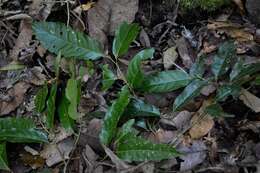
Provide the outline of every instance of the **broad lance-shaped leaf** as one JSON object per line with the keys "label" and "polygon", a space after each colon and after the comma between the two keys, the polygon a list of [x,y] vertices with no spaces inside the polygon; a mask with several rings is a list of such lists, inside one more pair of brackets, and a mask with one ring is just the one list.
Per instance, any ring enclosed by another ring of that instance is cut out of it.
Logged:
{"label": "broad lance-shaped leaf", "polygon": [[116,77],[112,71],[108,68],[108,64],[107,64],[103,66],[102,69],[103,70],[102,73],[103,78],[102,81],[102,91],[105,91],[111,87],[117,78]]}
{"label": "broad lance-shaped leaf", "polygon": [[70,104],[70,103],[66,97],[64,92],[62,95],[61,100],[58,106],[58,112],[61,124],[65,129],[69,131],[73,131],[74,120],[70,118],[69,114],[68,113],[68,108]]}
{"label": "broad lance-shaped leaf", "polygon": [[73,29],[61,23],[53,22],[34,22],[32,26],[32,27],[37,39],[40,41],[43,46],[51,52],[58,54],[60,50],[62,56],[67,57],[73,57],[86,60],[87,59],[95,60],[103,56],[103,52],[100,43],[95,40],[92,39],[85,34],[80,32],[73,31]]}
{"label": "broad lance-shaped leaf", "polygon": [[139,24],[132,23],[134,24],[129,24],[125,22],[123,22],[116,31],[115,33],[115,37],[113,43],[112,51],[114,56],[117,58],[121,56],[127,52],[130,45],[135,39],[137,36],[139,32],[140,28],[138,25]]}
{"label": "broad lance-shaped leaf", "polygon": [[43,142],[47,142],[48,140],[46,134],[36,129],[35,126],[34,122],[32,120],[23,118],[0,118],[0,141],[5,141],[14,143],[18,143]]}
{"label": "broad lance-shaped leaf", "polygon": [[144,91],[151,93],[155,93],[168,92],[176,90],[180,88],[184,87],[190,83],[191,79],[191,77],[186,73],[180,70],[173,70],[171,71],[166,71],[160,72],[156,74],[150,75],[145,77],[144,83],[142,88],[140,88]]}
{"label": "broad lance-shaped leaf", "polygon": [[192,76],[196,76],[194,77],[198,76],[202,77],[205,71],[205,60],[206,56],[205,55],[201,55],[203,56],[198,57],[196,61],[191,67],[189,71],[189,74]]}
{"label": "broad lance-shaped leaf", "polygon": [[230,79],[232,82],[237,80],[237,81],[242,80],[240,79],[248,75],[251,75],[259,71],[260,71],[260,63],[255,63],[244,65],[243,63],[245,62],[241,61],[238,61],[235,65],[231,73],[230,74]]}
{"label": "broad lance-shaped leaf", "polygon": [[158,117],[160,116],[160,112],[158,108],[157,108],[153,105],[148,104],[143,101],[139,99],[133,99],[135,98],[131,99],[129,104],[127,106],[124,112],[124,117],[131,117],[129,118],[138,117]]}
{"label": "broad lance-shaped leaf", "polygon": [[10,171],[9,167],[8,166],[7,156],[6,151],[6,143],[4,142],[2,143],[0,143],[0,170]]}
{"label": "broad lance-shaped leaf", "polygon": [[41,113],[42,111],[43,113],[45,106],[46,108],[46,101],[48,93],[48,87],[46,83],[37,93],[35,99],[35,103],[36,111]]}
{"label": "broad lance-shaped leaf", "polygon": [[212,71],[214,74],[216,78],[217,78],[222,75],[226,73],[229,69],[231,65],[231,64],[234,60],[236,53],[236,48],[233,42],[224,42],[220,47],[217,54],[214,58],[214,60],[211,67]]}
{"label": "broad lance-shaped leaf", "polygon": [[68,113],[70,117],[71,118],[75,120],[79,117],[78,110],[77,112],[78,96],[79,98],[78,93],[78,81],[75,79],[70,79],[67,81],[67,85],[65,91],[66,97],[68,100],[70,104],[69,103],[68,109]]}
{"label": "broad lance-shaped leaf", "polygon": [[56,99],[57,87],[57,83],[55,80],[55,83],[53,83],[51,88],[49,97],[47,101],[47,112],[46,123],[48,128],[53,128],[54,123],[54,119],[56,107],[55,102],[56,104]]}
{"label": "broad lance-shaped leaf", "polygon": [[108,145],[116,134],[117,125],[120,118],[129,102],[130,98],[130,93],[126,85],[122,88],[122,90],[119,95],[119,98],[113,102],[111,106],[109,108],[105,116],[104,121],[100,135],[100,139],[102,144]]}
{"label": "broad lance-shaped leaf", "polygon": [[220,86],[218,90],[217,91],[216,97],[216,101],[224,101],[228,98],[227,97],[232,95],[234,97],[238,97],[240,93],[241,87],[237,85],[227,84]]}
{"label": "broad lance-shaped leaf", "polygon": [[154,51],[154,49],[150,48],[152,49],[147,49],[143,50],[134,56],[134,58],[130,61],[127,72],[127,80],[130,85],[134,88],[139,88],[143,85],[144,75],[141,69],[141,61],[146,60],[153,57]]}
{"label": "broad lance-shaped leaf", "polygon": [[176,149],[171,146],[164,144],[154,144],[149,141],[146,140],[139,137],[136,137],[135,134],[129,133],[121,138],[118,143],[116,150],[116,152],[117,156],[123,160],[131,162],[132,161],[150,161],[148,160],[159,161],[165,159],[167,159],[181,155],[180,154],[180,153],[176,151]]}
{"label": "broad lance-shaped leaf", "polygon": [[130,133],[131,131],[133,134],[133,126],[135,122],[135,120],[133,119],[128,120],[126,123],[123,124],[121,129],[119,130],[118,131],[116,138],[117,142],[118,141],[126,135]]}
{"label": "broad lance-shaped leaf", "polygon": [[175,100],[173,106],[173,111],[177,111],[190,101],[195,97],[199,95],[201,90],[207,83],[207,81],[203,81],[198,79],[196,79],[190,83],[183,91]]}

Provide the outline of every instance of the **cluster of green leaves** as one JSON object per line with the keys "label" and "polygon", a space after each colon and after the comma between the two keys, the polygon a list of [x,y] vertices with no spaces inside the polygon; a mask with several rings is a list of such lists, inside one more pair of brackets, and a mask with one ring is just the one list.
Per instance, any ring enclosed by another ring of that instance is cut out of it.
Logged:
{"label": "cluster of green leaves", "polygon": [[185,9],[189,10],[198,8],[203,10],[210,11],[208,12],[218,9],[224,5],[226,5],[230,3],[232,1],[228,0],[181,0],[180,3],[181,7],[183,7]]}
{"label": "cluster of green leaves", "polygon": [[[226,115],[219,103],[224,101],[229,96],[237,96],[242,86],[247,80],[247,76],[260,71],[260,64],[253,64],[245,65],[240,58],[237,62],[236,49],[232,42],[225,42],[219,49],[211,66],[213,76],[206,79],[204,78],[205,68],[205,57],[199,57],[188,72],[181,70],[171,70],[158,72],[147,75],[142,71],[142,62],[149,59],[153,58],[154,48],[145,49],[136,54],[131,60],[128,67],[127,72],[123,78],[126,85],[122,87],[118,97],[111,105],[105,114],[104,121],[100,135],[101,144],[109,146],[113,141],[116,145],[116,153],[121,159],[129,161],[160,160],[179,155],[179,153],[171,146],[163,144],[154,144],[138,136],[138,131],[134,128],[136,124],[135,122],[137,117],[159,117],[160,113],[159,109],[152,105],[146,103],[132,94],[133,92],[156,93],[170,92],[184,88],[180,95],[175,100],[173,106],[173,111],[179,111],[189,102],[194,98],[200,95],[201,89],[210,84],[218,85],[218,89],[213,104],[208,106],[205,111],[212,116],[221,116]],[[35,35],[47,49],[56,54],[60,53],[65,57],[74,57],[83,60],[95,60],[102,57],[109,57],[115,64],[119,71],[118,60],[128,51],[130,44],[135,40],[141,28],[136,24],[132,24],[122,23],[116,31],[112,47],[113,58],[103,52],[98,42],[90,38],[82,33],[76,32],[62,24],[50,22],[37,22],[33,24]],[[62,95],[62,100],[58,106],[58,112],[60,116],[61,123],[66,127],[71,127],[71,120],[77,119],[77,106],[80,95],[80,81],[76,81],[75,74],[67,81],[67,86]],[[57,88],[57,83],[52,85],[49,93],[45,85],[45,92],[39,92],[39,99],[36,98],[36,106],[39,112],[46,111],[49,127],[52,127],[55,110],[55,104]],[[103,72],[102,91],[110,88],[118,77],[110,70],[106,63],[102,68]],[[228,80],[225,76],[231,71]],[[123,124],[120,128],[119,124]]]}
{"label": "cluster of green leaves", "polygon": [[17,143],[36,143],[47,142],[48,140],[46,134],[36,129],[36,127],[33,121],[29,119],[23,118],[0,118],[0,166],[0,170],[9,170],[7,158],[6,147],[6,142]]}

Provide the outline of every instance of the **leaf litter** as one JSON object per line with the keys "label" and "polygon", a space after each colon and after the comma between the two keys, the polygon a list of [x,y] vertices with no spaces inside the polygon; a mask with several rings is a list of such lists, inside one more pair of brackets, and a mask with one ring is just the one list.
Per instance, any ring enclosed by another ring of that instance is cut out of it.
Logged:
{"label": "leaf litter", "polygon": [[[94,71],[87,61],[76,62],[78,68],[81,64],[88,69],[82,84],[80,100],[74,100],[74,113],[81,115],[74,125],[74,132],[69,132],[59,127],[59,121],[56,115],[53,124],[55,132],[48,130],[50,143],[39,146],[30,145],[41,155],[34,155],[30,152],[18,151],[23,163],[23,167],[30,167],[39,171],[44,167],[51,167],[50,169],[61,171],[64,164],[68,164],[67,171],[78,170],[89,172],[99,172],[120,170],[125,172],[138,170],[142,172],[171,171],[196,171],[205,170],[222,171],[214,165],[232,165],[233,169],[224,167],[229,171],[236,172],[240,168],[247,172],[253,172],[252,165],[248,165],[248,159],[256,163],[259,153],[258,123],[259,101],[259,87],[250,82],[257,74],[257,68],[252,72],[244,72],[246,66],[242,69],[234,69],[233,62],[222,72],[218,71],[217,80],[213,79],[202,85],[194,85],[193,78],[201,80],[207,79],[212,73],[210,66],[214,61],[214,56],[224,40],[234,39],[237,55],[257,59],[257,48],[259,41],[258,27],[252,19],[252,13],[248,0],[245,7],[242,1],[234,0],[235,5],[224,7],[233,12],[227,13],[221,9],[207,20],[198,15],[187,15],[181,7],[174,7],[178,3],[171,1],[159,2],[153,0],[148,2],[134,1],[105,1],[101,0],[93,2],[59,2],[27,1],[19,6],[19,2],[15,0],[14,4],[7,1],[3,1],[4,16],[0,12],[0,17],[6,20],[0,22],[1,50],[1,55],[6,55],[0,60],[1,68],[6,70],[0,73],[1,81],[1,90],[0,112],[2,117],[17,116],[30,117],[34,119],[39,129],[46,128],[42,117],[34,108],[22,109],[44,84],[50,92],[53,82],[57,80],[58,88],[56,99],[58,105],[62,90],[70,76],[80,73],[70,66],[71,61],[62,59],[61,72],[60,76],[55,76],[55,56],[43,47],[35,38],[32,31],[32,21],[58,21],[73,26],[75,30],[86,32],[93,38],[99,41],[108,53],[113,53],[117,59],[122,56],[134,57],[134,52],[154,47],[153,59],[146,59],[135,67],[141,68],[143,63],[147,68],[142,71],[130,70],[140,75],[133,93],[131,86],[129,89],[134,98],[130,98],[130,104],[122,114],[113,128],[113,134],[131,117],[136,119],[132,127],[128,127],[132,133],[139,133],[138,139],[131,134],[120,144],[120,139],[108,137],[112,144],[108,146],[102,146],[99,136],[104,124],[104,118],[113,100],[118,97],[117,93],[126,81],[133,83],[122,75],[118,68],[109,63],[108,82],[102,92],[102,66],[108,63],[106,58],[93,62]],[[136,33],[127,45],[131,51],[125,55],[124,46],[118,51],[109,52],[112,44],[111,38],[115,37],[116,30],[124,20],[128,23],[139,23],[141,32],[138,38]],[[245,89],[241,90],[239,95],[225,93],[225,99],[217,103],[210,101],[219,91],[219,81],[231,82],[228,75],[224,74],[235,70],[240,73],[238,78],[243,78],[242,84]],[[177,86],[172,80],[172,87],[168,88],[162,87],[158,93],[150,93],[145,87],[149,87],[150,92],[156,92],[152,85],[155,80],[172,78],[171,72],[175,74],[175,70],[182,71],[186,79],[185,84]],[[142,157],[130,154],[124,155],[124,142],[128,142],[129,148],[136,149],[132,142],[136,142],[140,147],[148,147],[151,153],[140,150]],[[207,55],[203,72],[189,71],[202,53]],[[165,148],[159,144],[176,144],[177,151],[183,153],[176,158],[165,157],[165,150],[172,152],[171,148]],[[135,163],[122,161],[149,159],[156,153],[160,157],[168,159],[158,162],[149,162]],[[236,116],[230,118],[213,116],[205,113],[207,107],[211,106],[211,113],[216,113],[215,108],[221,107],[221,114],[232,114]],[[10,154],[10,168],[15,170],[13,162],[16,152],[7,147]],[[191,84],[186,93],[178,97],[186,84]],[[118,61],[130,65],[132,60],[123,58]],[[91,55],[94,59],[104,54],[100,48],[96,55]],[[116,71],[122,76],[118,79],[111,73]],[[72,10],[78,7],[83,9],[80,14]],[[250,15],[249,20],[244,20],[246,10]],[[146,128],[141,130],[138,122],[142,122]],[[207,155],[207,150],[216,154],[212,157]],[[157,153],[158,148],[162,149],[162,153]],[[172,9],[178,9],[176,13],[172,13]],[[14,61],[19,66],[12,66]],[[18,149],[21,144],[14,144]],[[242,153],[242,147],[247,151]],[[257,165],[254,169],[260,171]],[[23,8],[24,4],[30,5]],[[81,29],[77,23],[81,23]],[[170,116],[165,119],[164,115]],[[46,105],[42,106],[43,111]],[[23,9],[23,13],[18,12]]]}

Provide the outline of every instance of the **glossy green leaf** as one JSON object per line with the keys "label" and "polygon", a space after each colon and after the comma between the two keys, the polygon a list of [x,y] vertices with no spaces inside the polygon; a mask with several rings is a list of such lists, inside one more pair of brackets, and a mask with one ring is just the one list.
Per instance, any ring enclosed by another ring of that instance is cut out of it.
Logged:
{"label": "glossy green leaf", "polygon": [[120,118],[129,102],[130,98],[130,93],[126,85],[122,88],[122,90],[119,95],[119,98],[114,101],[107,111],[105,116],[104,121],[100,135],[100,140],[102,144],[108,145],[111,141],[116,133],[117,125]]}
{"label": "glossy green leaf", "polygon": [[117,78],[112,71],[108,68],[108,64],[104,65],[103,64],[102,71],[103,69],[102,74],[103,77],[102,82],[102,90],[105,91],[111,87],[114,83]]}
{"label": "glossy green leaf", "polygon": [[141,69],[141,62],[144,60],[146,60],[153,57],[154,51],[154,49],[150,48],[152,49],[147,49],[143,50],[134,56],[134,58],[130,61],[127,72],[127,79],[128,83],[133,87],[131,88],[139,88],[143,85],[144,75]]}
{"label": "glossy green leaf", "polygon": [[40,88],[36,95],[35,99],[35,103],[36,111],[41,113],[42,112],[43,112],[46,106],[46,101],[48,93],[48,87],[46,83],[42,88]]}
{"label": "glossy green leaf", "polygon": [[6,143],[4,142],[5,143],[0,143],[0,170],[10,171],[9,167],[8,166],[7,156],[6,151]]}
{"label": "glossy green leaf", "polygon": [[245,76],[254,74],[255,73],[260,71],[260,63],[254,63],[245,65],[244,66],[243,61],[238,61],[235,65],[231,73],[230,74],[230,79],[232,82],[241,80],[241,78],[245,77]]}
{"label": "glossy green leaf", "polygon": [[68,108],[70,104],[70,103],[67,98],[66,99],[65,93],[63,93],[61,99],[61,100],[58,106],[58,112],[61,124],[63,127],[65,129],[69,131],[73,131],[73,127],[74,123],[73,119],[71,119],[68,112]]}
{"label": "glossy green leaf", "polygon": [[217,54],[214,58],[214,59],[213,63],[211,67],[212,71],[216,78],[217,78],[222,75],[226,73],[230,68],[231,64],[234,60],[236,53],[236,48],[233,42],[224,42],[220,47]]}
{"label": "glossy green leaf", "polygon": [[5,141],[9,142],[18,143],[43,142],[47,142],[48,140],[46,134],[36,129],[35,126],[34,122],[32,120],[23,118],[0,118],[0,130],[1,128],[0,135],[0,141]]}
{"label": "glossy green leaf", "polygon": [[138,25],[139,24],[132,23],[134,24],[129,24],[125,22],[123,22],[116,31],[115,33],[115,37],[113,43],[112,51],[114,56],[117,58],[121,56],[127,52],[130,45],[135,39],[137,36],[139,32],[140,28]]}
{"label": "glossy green leaf", "polygon": [[173,106],[173,111],[177,111],[190,101],[195,97],[199,95],[201,90],[207,83],[207,81],[203,81],[198,79],[196,79],[190,83],[183,91],[175,100]]}
{"label": "glossy green leaf", "polygon": [[224,84],[226,85],[223,85],[218,88],[216,97],[216,101],[224,101],[228,98],[226,97],[233,95],[231,96],[235,97],[239,96],[241,88],[240,86],[236,85]]}
{"label": "glossy green leaf", "polygon": [[180,88],[184,87],[190,83],[191,79],[191,77],[186,73],[180,70],[174,70],[170,71],[166,71],[160,72],[156,74],[150,75],[146,77],[142,88],[140,88],[144,91],[151,93],[155,93],[168,92],[176,90]]}
{"label": "glossy green leaf", "polygon": [[56,101],[57,85],[57,83],[55,80],[55,83],[53,83],[51,88],[49,98],[47,100],[47,115],[46,119],[47,127],[49,128],[53,128],[54,122],[55,113],[56,107],[55,103]]}
{"label": "glossy green leaf", "polygon": [[133,99],[135,98],[131,99],[129,103],[124,112],[124,116],[127,117],[160,117],[160,112],[158,108],[157,108],[153,105],[148,104],[143,101],[139,99]]}
{"label": "glossy green leaf", "polygon": [[117,137],[116,136],[118,142],[122,137],[123,137],[128,134],[128,133],[133,132],[134,128],[133,130],[133,124],[134,126],[135,120],[133,119],[128,120],[126,123],[124,123],[119,131],[118,130]]}
{"label": "glossy green leaf", "polygon": [[215,103],[216,104],[212,104],[206,107],[205,109],[205,113],[207,113],[207,114],[212,116],[213,117],[229,117],[232,115],[229,115],[223,111],[223,109],[219,104]]}
{"label": "glossy green leaf", "polygon": [[80,117],[79,116],[77,109],[78,99],[78,81],[76,79],[72,79],[72,78],[67,81],[67,85],[65,90],[66,98],[68,99],[69,103],[70,103],[68,107],[68,111],[69,117],[75,120]]}
{"label": "glossy green leaf", "polygon": [[203,56],[198,57],[196,61],[191,67],[189,73],[191,76],[195,76],[195,77],[197,76],[202,77],[205,71],[205,58],[206,58],[203,54]]}
{"label": "glossy green leaf", "polygon": [[135,134],[129,133],[129,134],[122,137],[118,143],[116,150],[116,152],[117,156],[123,160],[131,162],[132,161],[151,161],[149,160],[156,161],[160,161],[160,160],[172,158],[180,155],[180,153],[176,151],[176,149],[171,146],[164,144],[154,144],[149,141],[146,140],[139,137],[136,137]]}
{"label": "glossy green leaf", "polygon": [[37,39],[40,41],[43,46],[51,52],[57,54],[61,51],[61,55],[65,57],[71,57],[81,59],[88,59],[95,60],[103,56],[103,52],[100,43],[95,40],[92,39],[85,34],[81,32],[79,32],[73,31],[73,29],[61,23],[55,22],[34,22],[32,26],[32,27]]}

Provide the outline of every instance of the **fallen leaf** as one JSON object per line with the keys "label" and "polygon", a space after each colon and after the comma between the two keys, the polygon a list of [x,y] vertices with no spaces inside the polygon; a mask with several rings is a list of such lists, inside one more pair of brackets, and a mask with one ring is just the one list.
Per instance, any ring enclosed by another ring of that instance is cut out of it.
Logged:
{"label": "fallen leaf", "polygon": [[170,47],[172,48],[168,48],[163,54],[163,61],[164,67],[165,69],[169,69],[172,65],[174,65],[176,60],[178,57],[178,53],[176,51],[176,47]]}
{"label": "fallen leaf", "polygon": [[192,146],[186,146],[182,144],[182,145],[177,147],[178,151],[179,151],[185,154],[179,157],[184,161],[182,163],[181,161],[180,171],[186,171],[190,170],[196,166],[202,163],[205,159],[207,155],[207,148],[203,141],[193,141],[191,145]]}
{"label": "fallen leaf", "polygon": [[46,161],[47,166],[51,167],[52,166],[58,163],[67,159],[69,159],[69,156],[74,146],[74,142],[71,137],[66,139],[56,144],[46,144],[43,151],[41,151],[41,157],[42,157],[47,160]]}
{"label": "fallen leaf", "polygon": [[30,68],[26,70],[22,77],[23,77],[26,82],[33,84],[37,86],[44,85],[46,81],[46,77],[43,73],[42,74],[43,70],[40,66],[35,66],[32,68]]}
{"label": "fallen leaf", "polygon": [[126,0],[99,0],[95,5],[94,7],[88,10],[88,22],[89,32],[90,36],[101,42],[106,48],[107,44],[107,36],[105,35],[114,35],[114,33],[116,29],[123,21],[130,23],[135,19],[135,15],[138,10],[138,6],[139,0],[130,0],[132,1]]}
{"label": "fallen leaf", "polygon": [[189,133],[192,139],[198,139],[206,135],[212,129],[214,125],[214,121],[212,117],[211,116],[204,113],[205,108],[211,104],[212,102],[212,100],[205,100],[202,105],[201,107],[196,114],[192,117],[191,122],[193,125],[189,131]]}
{"label": "fallen leaf", "polygon": [[242,0],[233,0],[233,1],[238,7],[241,13],[241,14],[245,14],[244,4]]}
{"label": "fallen leaf", "polygon": [[44,166],[45,161],[41,156],[37,155],[33,155],[29,153],[24,152],[20,154],[20,156],[22,161],[25,165],[29,165],[32,169],[35,169],[40,168]]}
{"label": "fallen leaf", "polygon": [[83,11],[87,11],[94,6],[95,2],[89,2],[85,4],[80,5],[82,6],[81,7]]}
{"label": "fallen leaf", "polygon": [[205,96],[209,96],[211,94],[216,91],[216,86],[212,84],[211,84],[209,85],[208,85],[202,88],[201,93],[201,94]]}
{"label": "fallen leaf", "polygon": [[182,37],[178,40],[177,41],[177,47],[180,57],[181,58],[183,63],[186,66],[184,67],[190,68],[192,64],[193,64],[192,59],[189,53],[188,44],[184,37]]}
{"label": "fallen leaf", "polygon": [[30,86],[30,85],[24,82],[18,82],[20,83],[16,83],[13,88],[12,88],[7,91],[9,96],[10,96],[11,100],[7,101],[0,101],[0,115],[4,115],[8,114],[13,111],[23,102],[24,98],[26,92]]}
{"label": "fallen leaf", "polygon": [[243,103],[255,112],[258,113],[260,112],[260,98],[257,97],[245,89],[242,89],[240,95],[239,99],[243,101]]}
{"label": "fallen leaf", "polygon": [[159,144],[160,143],[165,143],[165,144],[169,143],[177,136],[177,132],[176,131],[172,131],[160,129],[158,130],[154,133],[150,133],[149,137],[147,138],[150,140],[155,143]]}
{"label": "fallen leaf", "polygon": [[223,32],[225,33],[232,38],[236,39],[239,42],[244,42],[253,41],[254,39],[254,37],[251,30],[252,30],[251,28],[247,28],[242,25],[235,23],[233,23],[229,21],[221,22],[223,21],[211,21],[207,26],[208,29],[223,33]]}

